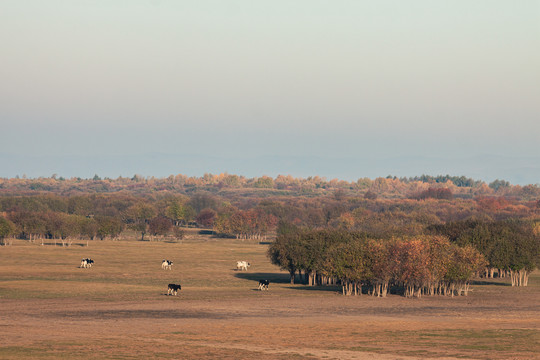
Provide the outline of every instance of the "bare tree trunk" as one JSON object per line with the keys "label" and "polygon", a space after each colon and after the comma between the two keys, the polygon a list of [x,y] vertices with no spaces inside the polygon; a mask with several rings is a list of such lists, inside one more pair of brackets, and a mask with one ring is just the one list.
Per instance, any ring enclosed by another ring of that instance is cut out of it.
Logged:
{"label": "bare tree trunk", "polygon": [[470,285],[469,282],[466,282],[464,288],[464,296],[468,296],[469,289]]}
{"label": "bare tree trunk", "polygon": [[519,286],[527,286],[528,282],[528,273],[526,269],[521,269],[519,272]]}
{"label": "bare tree trunk", "polygon": [[515,271],[511,270],[510,271],[511,282],[512,286],[518,286],[517,283],[517,273]]}

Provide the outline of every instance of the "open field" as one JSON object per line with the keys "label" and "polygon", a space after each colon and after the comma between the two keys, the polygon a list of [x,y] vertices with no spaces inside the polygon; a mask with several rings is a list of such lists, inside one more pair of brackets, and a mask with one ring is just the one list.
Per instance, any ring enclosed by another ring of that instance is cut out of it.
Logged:
{"label": "open field", "polygon": [[[198,359],[409,359],[418,358],[525,359],[540,358],[540,273],[533,274],[527,288],[514,288],[499,280],[477,283],[468,297],[426,297],[411,300],[395,294],[383,299],[368,297],[344,297],[333,287],[315,288],[289,284],[288,274],[279,271],[266,257],[266,245],[227,239],[214,239],[207,236],[193,236],[181,243],[126,241],[92,241],[88,247],[77,244],[66,248],[15,241],[13,246],[0,247],[0,359],[34,358],[41,359],[101,358],[116,359],[177,358]],[[167,283],[183,284],[179,297],[167,296]],[[262,278],[271,279],[270,292],[257,291],[257,282]],[[235,271],[236,260],[248,260],[252,265],[248,272]],[[95,266],[89,269],[78,268],[82,257],[95,259]],[[175,261],[171,271],[161,269],[162,258]]]}

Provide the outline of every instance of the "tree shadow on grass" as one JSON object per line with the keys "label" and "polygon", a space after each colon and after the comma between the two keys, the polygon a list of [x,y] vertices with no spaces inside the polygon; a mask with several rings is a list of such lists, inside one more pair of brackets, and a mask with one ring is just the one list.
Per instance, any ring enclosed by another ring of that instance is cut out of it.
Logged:
{"label": "tree shadow on grass", "polygon": [[258,281],[262,279],[271,281],[269,283],[290,283],[290,278],[288,274],[276,273],[266,273],[260,272],[256,273],[242,272],[235,273],[235,277],[242,279],[254,281]]}
{"label": "tree shadow on grass", "polygon": [[485,280],[474,280],[469,282],[472,285],[486,285],[505,286],[511,286],[511,283],[507,282],[501,282]]}
{"label": "tree shadow on grass", "polygon": [[317,291],[336,292],[341,292],[342,290],[341,286],[338,285],[318,286],[298,285],[300,286],[291,286],[287,288],[294,290],[307,291]]}

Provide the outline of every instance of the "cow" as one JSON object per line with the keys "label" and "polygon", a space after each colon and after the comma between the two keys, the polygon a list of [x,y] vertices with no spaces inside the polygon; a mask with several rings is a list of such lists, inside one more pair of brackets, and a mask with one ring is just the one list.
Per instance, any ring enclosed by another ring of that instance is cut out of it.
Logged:
{"label": "cow", "polygon": [[242,270],[243,270],[247,271],[248,267],[252,266],[251,265],[249,262],[245,261],[237,261],[237,271]]}
{"label": "cow", "polygon": [[167,269],[172,270],[172,266],[173,262],[168,260],[163,260],[162,263],[162,269]]}
{"label": "cow", "polygon": [[180,291],[181,289],[181,285],[177,284],[168,284],[168,295],[174,295],[176,296],[179,290]]}
{"label": "cow", "polygon": [[81,260],[81,263],[80,267],[83,268],[90,268],[94,263],[95,262],[91,259],[89,258],[85,258]]}
{"label": "cow", "polygon": [[259,280],[259,287],[258,285],[259,290],[263,291],[264,290],[268,290],[269,284],[270,283],[269,280]]}

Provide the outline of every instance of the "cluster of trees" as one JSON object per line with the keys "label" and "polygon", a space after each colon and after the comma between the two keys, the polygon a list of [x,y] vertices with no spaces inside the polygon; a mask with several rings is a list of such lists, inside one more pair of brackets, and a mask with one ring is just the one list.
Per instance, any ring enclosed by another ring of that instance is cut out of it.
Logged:
{"label": "cluster of trees", "polygon": [[497,221],[473,219],[429,225],[415,235],[401,235],[391,234],[386,237],[379,237],[377,232],[336,229],[315,230],[298,227],[289,223],[280,223],[277,238],[268,249],[268,256],[273,263],[288,271],[291,277],[291,284],[295,281],[296,274],[308,284],[334,284],[338,282],[342,285],[344,294],[359,294],[363,290],[377,296],[385,296],[390,286],[400,290],[407,296],[420,296],[424,294],[467,294],[470,279],[477,274],[492,278],[495,272],[501,277],[508,275],[513,286],[527,286],[529,274],[540,265],[540,221],[510,219]]}
{"label": "cluster of trees", "polygon": [[243,210],[233,211],[229,213],[226,212],[219,215],[213,225],[214,231],[218,234],[232,234],[238,239],[260,239],[265,238],[270,231],[273,230],[277,223],[277,218],[273,215],[263,211],[262,209],[253,209],[249,210]]}
{"label": "cluster of trees", "polygon": [[0,245],[8,245],[10,241],[9,240],[10,235],[14,233],[16,229],[14,224],[5,218],[1,216],[0,217]]}
{"label": "cluster of trees", "polygon": [[[401,178],[401,181],[406,182],[413,182],[418,181],[426,183],[446,183],[451,182],[459,187],[478,187],[484,184],[482,181],[476,180],[462,176],[439,175],[439,176],[422,175],[418,176],[406,178]],[[505,180],[495,180],[496,183],[498,183]],[[511,185],[507,182],[504,182],[509,185]],[[490,188],[493,185],[490,183]]]}
{"label": "cluster of trees", "polygon": [[151,240],[168,236],[177,239],[182,239],[185,233],[182,228],[186,226],[200,226],[214,229],[218,235],[242,238],[262,238],[275,228],[277,221],[276,217],[269,213],[260,209],[240,209],[217,197],[207,193],[196,193],[191,196],[167,194],[154,196],[139,196],[124,194],[100,194],[69,196],[61,196],[52,194],[28,196],[8,196],[0,197],[0,216],[7,225],[3,238],[13,235],[32,241],[47,239],[60,239],[64,245],[69,245],[75,239],[117,238],[126,229],[138,232],[143,241],[148,234]]}
{"label": "cluster of trees", "polygon": [[5,236],[16,234],[21,238],[34,242],[39,239],[43,245],[43,239],[59,239],[63,245],[69,246],[75,238],[84,238],[92,240],[96,238],[104,239],[109,238],[113,239],[118,237],[124,229],[124,224],[120,219],[112,217],[102,216],[92,217],[48,211],[44,212],[20,210],[18,211],[11,211],[7,213],[7,219],[2,220],[10,224],[10,231]]}
{"label": "cluster of trees", "polygon": [[431,225],[427,229],[430,233],[444,236],[460,246],[471,246],[478,250],[484,256],[488,263],[485,272],[485,277],[493,277],[496,272],[500,278],[510,275],[512,286],[527,286],[529,274],[540,265],[540,222],[520,221],[514,219],[501,221],[485,221],[474,219],[435,225]]}
{"label": "cluster of trees", "polygon": [[341,284],[344,295],[361,294],[363,290],[375,296],[385,297],[391,287],[402,292],[407,297],[438,294],[447,295],[467,295],[470,279],[477,273],[483,270],[487,263],[483,256],[473,247],[469,245],[462,247],[441,236],[398,237],[385,240],[372,238],[364,234],[335,230],[308,230],[299,228],[289,224],[281,224],[277,238],[269,247],[268,255],[272,263],[289,272],[293,284],[297,271],[301,279],[303,272],[309,285]]}

